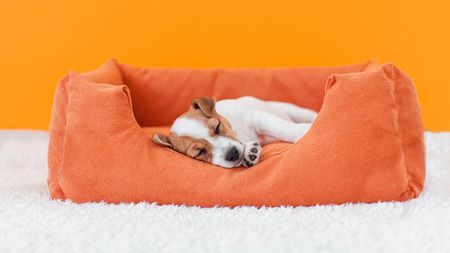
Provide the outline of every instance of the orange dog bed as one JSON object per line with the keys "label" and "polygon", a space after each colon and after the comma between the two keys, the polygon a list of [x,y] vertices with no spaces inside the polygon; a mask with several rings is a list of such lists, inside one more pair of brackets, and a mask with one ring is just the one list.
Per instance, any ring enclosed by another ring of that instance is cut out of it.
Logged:
{"label": "orange dog bed", "polygon": [[[55,94],[50,131],[48,184],[52,198],[81,202],[104,201],[111,203],[148,201],[163,204],[179,204],[205,206],[264,206],[334,204],[353,202],[402,201],[417,197],[422,191],[425,173],[423,131],[420,110],[413,84],[405,74],[393,65],[379,65],[374,62],[341,67],[250,69],[188,69],[136,68],[111,60],[97,70],[83,74],[71,72],[60,81]],[[149,136],[156,132],[168,132],[171,122],[189,107],[191,99],[195,97],[211,96],[220,99],[244,96],[251,95],[262,99],[283,101],[320,111],[318,117],[305,137],[295,144],[276,143],[263,147],[262,162],[249,169],[226,169],[195,160],[153,143]]]}

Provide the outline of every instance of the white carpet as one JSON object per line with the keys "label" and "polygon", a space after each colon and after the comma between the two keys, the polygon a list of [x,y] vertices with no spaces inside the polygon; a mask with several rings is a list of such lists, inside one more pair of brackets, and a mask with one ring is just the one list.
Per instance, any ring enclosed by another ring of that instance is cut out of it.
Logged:
{"label": "white carpet", "polygon": [[403,203],[387,203],[334,206],[263,208],[244,207],[240,208],[203,208],[176,206],[162,206],[144,203],[133,205],[82,204],[78,205],[69,202],[49,201],[46,183],[46,154],[48,137],[46,132],[18,131],[0,131],[0,252],[201,252],[409,252],[450,252],[450,133],[426,133],[427,155],[427,176],[425,190],[422,196],[418,199]]}

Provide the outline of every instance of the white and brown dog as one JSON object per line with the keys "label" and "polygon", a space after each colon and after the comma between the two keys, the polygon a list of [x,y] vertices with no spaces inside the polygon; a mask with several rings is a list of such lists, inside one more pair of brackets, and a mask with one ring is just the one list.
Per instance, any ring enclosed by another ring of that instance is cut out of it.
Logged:
{"label": "white and brown dog", "polygon": [[168,137],[162,134],[155,134],[152,140],[156,143],[173,149],[192,158],[228,168],[243,166],[248,167],[255,165],[259,160],[261,152],[261,146],[275,141],[296,142],[309,130],[310,124],[316,117],[317,113],[311,110],[299,107],[292,104],[280,102],[268,102],[252,97],[243,97],[236,99],[227,99],[216,102],[211,98],[197,98],[193,100],[190,109],[185,113],[176,119],[172,126]]}

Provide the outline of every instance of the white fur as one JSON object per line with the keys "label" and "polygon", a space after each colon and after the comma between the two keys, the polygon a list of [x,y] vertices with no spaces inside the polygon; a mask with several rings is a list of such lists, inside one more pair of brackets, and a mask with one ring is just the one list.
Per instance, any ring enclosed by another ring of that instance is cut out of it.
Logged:
{"label": "white fur", "polygon": [[309,130],[310,124],[316,118],[317,113],[311,110],[303,108],[287,103],[270,101],[268,102],[252,97],[247,96],[236,99],[227,99],[216,102],[216,111],[230,122],[234,131],[236,132],[238,140],[243,143],[250,142],[258,142],[264,145],[275,141],[296,142]]}

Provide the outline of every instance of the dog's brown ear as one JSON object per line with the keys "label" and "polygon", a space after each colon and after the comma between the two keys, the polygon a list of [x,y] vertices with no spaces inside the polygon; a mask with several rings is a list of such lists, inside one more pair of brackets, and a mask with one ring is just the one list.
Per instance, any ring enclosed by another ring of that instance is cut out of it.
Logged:
{"label": "dog's brown ear", "polygon": [[168,136],[162,134],[156,133],[158,134],[154,134],[152,137],[153,142],[159,145],[165,146],[166,147],[173,148],[172,143],[171,145],[170,140]]}
{"label": "dog's brown ear", "polygon": [[206,98],[197,98],[193,99],[191,104],[194,109],[198,109],[201,110],[204,115],[209,118],[213,117],[213,116],[215,113],[215,101],[214,99],[209,97],[204,97]]}

